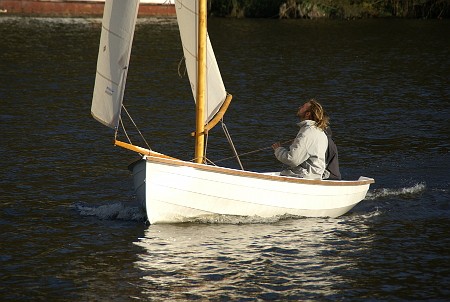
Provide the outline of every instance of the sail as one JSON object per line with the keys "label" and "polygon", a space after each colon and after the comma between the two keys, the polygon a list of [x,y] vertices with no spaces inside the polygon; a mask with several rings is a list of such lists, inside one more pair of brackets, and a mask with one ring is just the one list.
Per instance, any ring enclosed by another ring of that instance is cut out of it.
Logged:
{"label": "sail", "polygon": [[[191,86],[193,95],[195,101],[197,86],[197,55],[198,19],[198,0],[176,0],[175,4],[178,24],[183,47],[187,71]],[[212,46],[208,35],[207,40],[207,50],[206,75],[207,81],[206,92],[206,96],[205,124],[209,122],[218,111],[224,102],[227,95]]]}
{"label": "sail", "polygon": [[97,68],[91,110],[93,117],[107,126],[113,128],[117,128],[121,110],[130,55],[135,26],[139,5],[139,0],[107,0],[105,3],[97,66]]}

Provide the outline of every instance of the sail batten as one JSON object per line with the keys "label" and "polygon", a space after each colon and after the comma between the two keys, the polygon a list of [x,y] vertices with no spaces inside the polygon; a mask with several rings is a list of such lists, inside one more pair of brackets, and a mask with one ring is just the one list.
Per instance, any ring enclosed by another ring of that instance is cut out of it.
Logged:
{"label": "sail batten", "polygon": [[95,82],[92,103],[91,112],[94,118],[105,125],[112,128],[116,128],[118,124],[121,110],[132,44],[137,16],[139,5],[139,0],[107,0],[105,3],[99,49]]}

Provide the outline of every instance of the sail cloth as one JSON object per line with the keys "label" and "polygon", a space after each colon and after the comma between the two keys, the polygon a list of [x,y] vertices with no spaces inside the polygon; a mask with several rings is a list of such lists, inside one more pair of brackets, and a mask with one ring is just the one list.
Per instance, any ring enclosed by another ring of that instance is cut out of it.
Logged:
{"label": "sail cloth", "polygon": [[131,50],[132,43],[139,5],[139,0],[108,0],[105,2],[102,26],[96,74],[91,111],[94,118],[109,127],[116,128],[118,124],[123,100],[123,96]]}
{"label": "sail cloth", "polygon": [[[185,58],[186,66],[193,94],[195,101],[197,94],[197,58],[198,48],[197,44],[198,34],[198,0],[176,0],[175,3],[177,19]],[[206,125],[218,111],[224,102],[227,95],[212,46],[208,35],[207,40],[207,51],[206,76],[207,80],[206,87],[206,100],[205,105],[206,107],[204,120]]]}

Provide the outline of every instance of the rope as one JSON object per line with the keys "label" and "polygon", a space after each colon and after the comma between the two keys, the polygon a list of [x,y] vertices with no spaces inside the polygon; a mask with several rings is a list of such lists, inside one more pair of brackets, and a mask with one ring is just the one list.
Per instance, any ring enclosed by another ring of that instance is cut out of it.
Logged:
{"label": "rope", "polygon": [[186,74],[187,68],[186,63],[185,66],[184,71],[182,74],[180,70],[181,70],[181,66],[184,61],[185,63],[185,57],[183,56],[180,60],[178,64],[178,74],[180,78],[184,78],[182,77]]}
{"label": "rope", "polygon": [[[127,132],[124,126],[121,116],[119,116],[119,120],[120,124],[122,127],[123,131],[125,135],[128,140],[129,143],[132,144],[130,137],[129,137]],[[117,131],[116,134],[117,136]]]}
{"label": "rope", "polygon": [[[126,113],[128,117],[134,126],[145,143],[149,150],[152,150],[147,141],[139,129],[129,113],[123,104],[122,103],[122,107]],[[130,143],[131,143],[131,141],[128,136],[125,130],[125,128],[122,122],[122,120],[120,116],[119,119],[122,125],[124,131]]]}
{"label": "rope", "polygon": [[204,150],[203,154],[204,156],[204,161],[208,160],[206,158],[206,156],[207,152],[209,135],[209,131],[208,130],[205,134],[206,138],[205,137]]}
{"label": "rope", "polygon": [[[252,154],[258,152],[263,151],[267,149],[271,149],[273,147],[271,146],[267,147],[266,147],[258,149],[237,155],[221,159],[215,161],[215,163],[231,159],[236,157],[241,156]],[[292,142],[294,140],[287,140],[289,141],[284,141],[280,143],[283,144],[284,144]]]}
{"label": "rope", "polygon": [[236,158],[241,168],[241,170],[244,170],[243,166],[240,159],[236,149],[232,141],[231,136],[228,131],[228,130],[225,124],[222,119],[222,128],[229,143]]}

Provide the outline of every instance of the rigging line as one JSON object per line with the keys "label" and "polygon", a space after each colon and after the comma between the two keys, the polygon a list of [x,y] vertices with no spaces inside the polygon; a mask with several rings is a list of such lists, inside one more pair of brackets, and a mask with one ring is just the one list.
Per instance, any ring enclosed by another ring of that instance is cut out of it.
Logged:
{"label": "rigging line", "polygon": [[186,59],[184,55],[180,60],[178,64],[178,74],[180,78],[183,78],[184,75],[186,75],[187,67],[185,63],[184,67],[185,65],[184,70],[183,74],[181,71],[180,71],[182,67],[182,63],[186,61]]}
{"label": "rigging line", "polygon": [[216,162],[214,162],[208,158],[205,157],[206,164],[207,163],[208,163],[214,166],[218,166],[214,163]]}
{"label": "rigging line", "polygon": [[130,137],[129,137],[124,125],[122,119],[120,115],[119,118],[119,122],[122,127],[124,133],[129,143],[132,144]]}
{"label": "rigging line", "polygon": [[244,170],[243,166],[240,159],[236,149],[232,141],[231,136],[229,133],[227,128],[222,118],[221,125],[222,123],[222,128],[229,143],[236,158],[241,168],[241,170]]}
{"label": "rigging line", "polygon": [[[214,166],[218,166],[213,161],[206,157],[204,157],[204,160],[206,164],[210,164]],[[196,158],[194,158],[189,161],[191,162],[195,162]]]}
{"label": "rigging line", "polygon": [[[215,161],[215,163],[231,159],[236,157],[237,156],[242,156],[251,154],[262,151],[267,149],[271,149],[273,147],[271,146],[267,147],[262,148],[247,152],[237,155],[221,159]],[[287,140],[289,141],[284,141],[280,143],[283,144],[284,144],[292,142],[294,140]]]}
{"label": "rigging line", "polygon": [[[132,142],[126,130],[121,116],[119,116],[119,121],[123,131],[129,143],[132,144]],[[129,117],[129,115],[124,106],[122,104],[122,106],[125,110],[125,111],[128,115]]]}
{"label": "rigging line", "polygon": [[206,154],[208,145],[209,137],[209,133],[208,131],[205,133],[205,137],[206,135],[204,142],[205,140],[204,147],[204,154],[203,152],[204,156],[203,161],[204,162],[208,161],[206,159]]}
{"label": "rigging line", "polygon": [[[129,113],[123,104],[122,103],[122,107],[126,113],[128,117],[131,121],[134,126],[145,143],[149,150],[152,150],[147,141],[139,129]],[[125,132],[125,128],[122,122],[122,126]],[[130,142],[131,144],[131,141]]]}
{"label": "rigging line", "polygon": [[119,118],[120,125],[122,126],[122,129],[127,139],[130,144],[133,144],[130,137],[129,136],[126,130],[122,119],[120,115]]}
{"label": "rigging line", "polygon": [[216,164],[208,158],[205,157],[205,161],[208,163],[212,164],[212,165],[216,166]]}

